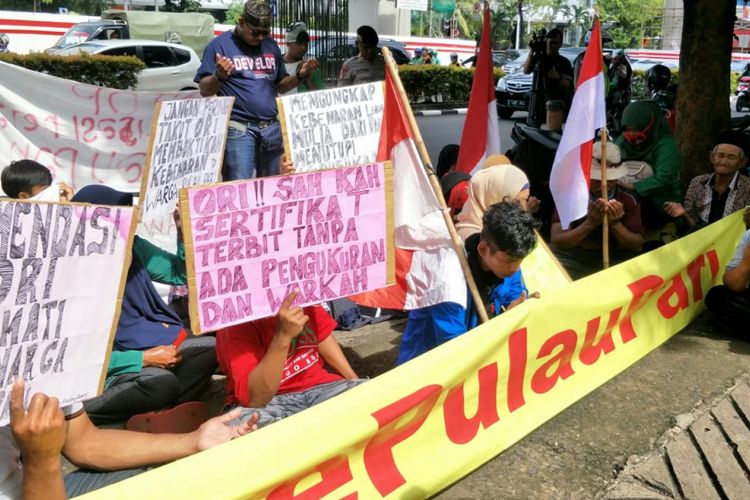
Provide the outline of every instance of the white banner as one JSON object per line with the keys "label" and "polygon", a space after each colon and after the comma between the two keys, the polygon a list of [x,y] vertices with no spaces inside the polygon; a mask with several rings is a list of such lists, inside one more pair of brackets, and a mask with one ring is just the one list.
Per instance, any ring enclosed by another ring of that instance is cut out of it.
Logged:
{"label": "white banner", "polygon": [[[55,180],[68,183],[77,190],[86,185],[101,183],[122,191],[139,192],[155,104],[161,101],[200,97],[197,91],[168,93],[140,92],[97,87],[38,73],[21,67],[0,62],[0,169],[14,161],[26,158],[35,160],[49,168]],[[168,250],[175,249],[174,223],[139,228],[139,234]]]}
{"label": "white banner", "polygon": [[0,201],[0,320],[3,326],[0,332],[0,426],[8,424],[11,387],[15,378],[24,377],[28,394],[40,392],[59,398],[61,406],[97,396],[102,388],[122,296],[132,240],[131,227],[135,211],[134,207],[108,207],[78,204],[58,204],[15,201]]}

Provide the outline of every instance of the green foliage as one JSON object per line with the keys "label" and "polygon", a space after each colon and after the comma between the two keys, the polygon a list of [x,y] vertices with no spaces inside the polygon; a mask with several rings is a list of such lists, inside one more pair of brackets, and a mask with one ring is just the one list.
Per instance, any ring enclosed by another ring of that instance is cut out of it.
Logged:
{"label": "green foliage", "polygon": [[88,84],[125,90],[134,88],[137,83],[137,73],[145,67],[144,63],[135,57],[129,56],[108,56],[84,54],[75,56],[58,56],[41,53],[22,54],[9,53],[0,55],[0,61],[17,65],[35,71],[66,79]]}
{"label": "green foliage", "polygon": [[[631,84],[631,100],[640,100],[649,99],[649,94],[645,78],[645,71],[639,70],[633,71],[633,76]],[[740,73],[732,72],[730,75],[730,86],[729,90],[730,94],[734,93],[737,87],[739,81]],[[671,83],[679,86],[679,71],[674,68],[670,68],[672,73]]]}
{"label": "green foliage", "polygon": [[662,19],[664,0],[599,0],[597,3],[599,8],[601,20],[605,24],[607,32],[614,38],[614,47],[625,48],[641,47],[641,40],[645,38],[651,38],[662,35]]}
{"label": "green foliage", "polygon": [[[399,69],[399,74],[410,102],[415,103],[423,99],[430,98],[434,101],[438,100],[443,103],[460,104],[468,104],[475,68],[469,68],[431,65],[401,65]],[[503,72],[499,69],[494,69],[495,82],[503,76]],[[437,100],[433,98],[439,96]]]}
{"label": "green foliage", "polygon": [[234,0],[229,6],[226,12],[225,24],[235,25],[239,23],[239,19],[243,12],[245,3],[243,0]]}

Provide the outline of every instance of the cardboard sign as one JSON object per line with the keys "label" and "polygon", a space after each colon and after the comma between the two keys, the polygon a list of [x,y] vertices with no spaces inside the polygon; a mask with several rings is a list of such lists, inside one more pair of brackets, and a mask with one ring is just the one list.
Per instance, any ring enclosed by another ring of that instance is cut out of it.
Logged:
{"label": "cardboard sign", "polygon": [[[158,102],[154,109],[154,119],[151,129],[140,193],[140,203],[142,207],[142,223],[138,234],[170,250],[174,247],[175,234],[172,213],[178,201],[179,189],[194,185],[216,183],[221,169],[230,113],[234,97],[214,97],[208,98]],[[167,234],[166,243],[156,236]],[[162,228],[158,231],[152,231],[152,228]]]}
{"label": "cardboard sign", "polygon": [[183,189],[180,193],[185,241],[192,330],[198,334],[276,314],[286,295],[295,287],[300,291],[294,304],[302,306],[313,304],[383,287],[394,281],[395,272],[392,212],[392,172],[390,162],[285,176],[256,179]]}
{"label": "cardboard sign", "polygon": [[367,164],[375,161],[379,143],[384,101],[383,82],[370,83],[311,92],[297,93],[277,98],[285,151],[288,158],[293,161],[297,172],[305,172],[335,167]]}
{"label": "cardboard sign", "polygon": [[93,397],[101,393],[118,318],[130,258],[136,209],[132,207],[112,207],[77,204],[34,203],[17,201],[0,201],[0,360],[0,426],[8,424],[11,387],[16,377],[25,378],[28,395],[39,392],[58,398],[61,406]]}

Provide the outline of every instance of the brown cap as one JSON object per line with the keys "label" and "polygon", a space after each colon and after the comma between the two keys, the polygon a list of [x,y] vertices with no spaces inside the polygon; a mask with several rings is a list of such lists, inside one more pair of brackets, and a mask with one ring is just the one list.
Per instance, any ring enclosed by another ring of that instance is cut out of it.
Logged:
{"label": "brown cap", "polygon": [[271,7],[263,0],[247,0],[244,6],[243,17],[248,24],[258,27],[270,27],[273,14]]}

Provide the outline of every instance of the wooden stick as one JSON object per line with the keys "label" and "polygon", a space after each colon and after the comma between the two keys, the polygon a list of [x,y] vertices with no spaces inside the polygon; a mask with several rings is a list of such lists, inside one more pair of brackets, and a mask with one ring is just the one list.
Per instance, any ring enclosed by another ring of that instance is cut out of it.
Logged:
{"label": "wooden stick", "polygon": [[407,96],[399,76],[396,63],[387,47],[383,47],[382,52],[388,70],[398,90],[400,98],[404,107],[415,142],[432,188],[442,209],[443,216],[448,229],[453,247],[458,257],[477,310],[480,324],[489,320],[488,316],[469,266],[465,253],[463,243],[458,235],[449,212],[446,202],[443,196],[439,181],[436,175],[414,116]]}
{"label": "wooden stick", "polygon": [[603,269],[607,269],[609,266],[609,232],[608,219],[606,209],[608,198],[607,173],[607,161],[606,156],[607,136],[607,132],[605,128],[601,128],[601,135],[601,190],[602,196],[605,201],[605,210],[602,225],[602,245]]}

